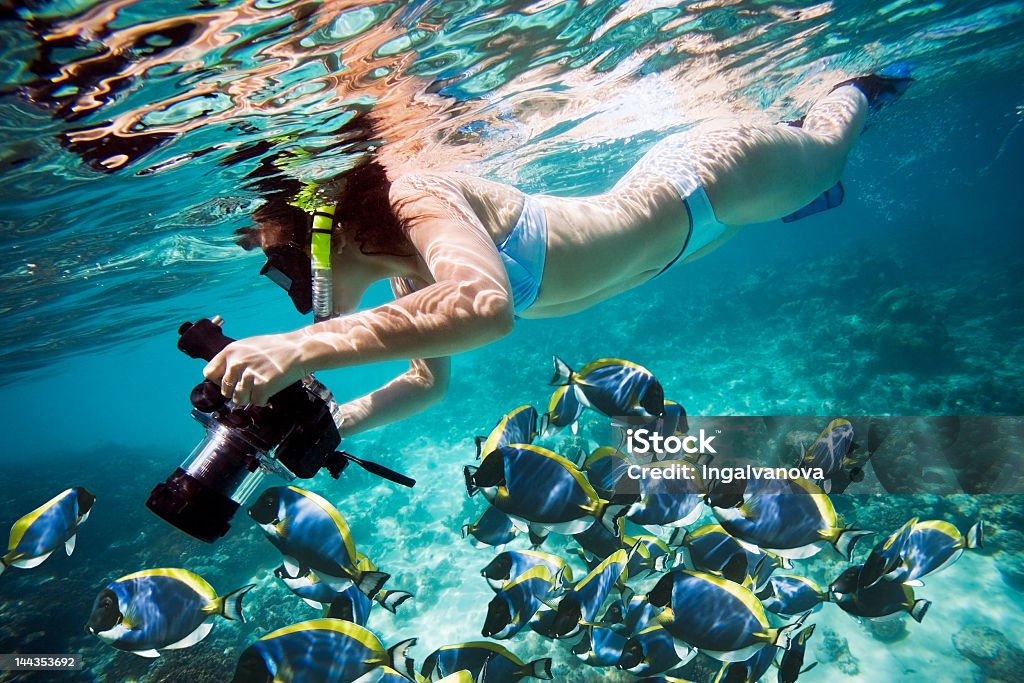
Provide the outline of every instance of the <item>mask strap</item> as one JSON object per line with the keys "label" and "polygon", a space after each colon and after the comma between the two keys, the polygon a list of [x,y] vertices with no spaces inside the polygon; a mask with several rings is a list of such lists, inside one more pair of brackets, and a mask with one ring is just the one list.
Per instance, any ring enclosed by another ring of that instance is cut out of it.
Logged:
{"label": "mask strap", "polygon": [[331,265],[332,228],[336,207],[332,205],[318,206],[314,211],[310,245],[312,293],[314,320],[317,322],[331,318],[333,307]]}

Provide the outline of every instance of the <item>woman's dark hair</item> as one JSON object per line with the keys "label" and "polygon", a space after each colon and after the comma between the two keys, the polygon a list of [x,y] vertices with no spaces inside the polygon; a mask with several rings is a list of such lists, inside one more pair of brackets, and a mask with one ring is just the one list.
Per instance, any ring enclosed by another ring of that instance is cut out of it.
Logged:
{"label": "woman's dark hair", "polygon": [[[325,197],[324,203],[332,202],[337,206],[333,228],[334,235],[343,234],[358,245],[361,252],[368,255],[408,255],[406,234],[389,201],[391,182],[384,168],[376,158],[374,151],[382,142],[376,132],[379,123],[370,115],[358,115],[337,131],[338,143],[347,152],[364,155],[365,161],[323,184],[331,193]],[[308,251],[313,218],[309,213],[291,204],[303,186],[294,178],[283,176],[274,163],[274,158],[265,158],[250,176],[258,179],[252,184],[264,192],[265,201],[252,215],[257,227],[239,229],[237,241],[244,249],[264,248],[291,243]]]}

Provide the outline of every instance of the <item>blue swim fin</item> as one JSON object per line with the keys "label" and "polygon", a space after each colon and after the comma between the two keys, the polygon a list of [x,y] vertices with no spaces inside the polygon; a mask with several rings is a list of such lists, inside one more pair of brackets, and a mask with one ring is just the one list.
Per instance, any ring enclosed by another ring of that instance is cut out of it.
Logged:
{"label": "blue swim fin", "polygon": [[781,220],[786,223],[792,222],[820,212],[828,210],[839,206],[842,202],[845,195],[845,191],[840,181],[820,195],[807,205],[788,215],[783,217]]}
{"label": "blue swim fin", "polygon": [[884,106],[892,103],[904,94],[914,80],[911,76],[912,68],[908,62],[897,62],[886,67],[873,74],[858,77],[844,81],[834,86],[832,90],[848,85],[852,85],[861,91],[867,97],[871,114],[877,113]]}

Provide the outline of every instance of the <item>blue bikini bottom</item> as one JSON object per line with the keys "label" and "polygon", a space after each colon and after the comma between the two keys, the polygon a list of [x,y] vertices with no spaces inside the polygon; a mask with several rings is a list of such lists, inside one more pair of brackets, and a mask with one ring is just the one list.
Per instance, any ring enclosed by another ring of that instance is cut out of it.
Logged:
{"label": "blue bikini bottom", "polygon": [[516,313],[526,310],[535,302],[539,294],[544,269],[548,238],[546,216],[539,200],[530,195],[525,195],[522,211],[515,225],[507,236],[497,247],[500,256],[505,266],[512,290],[514,309]]}

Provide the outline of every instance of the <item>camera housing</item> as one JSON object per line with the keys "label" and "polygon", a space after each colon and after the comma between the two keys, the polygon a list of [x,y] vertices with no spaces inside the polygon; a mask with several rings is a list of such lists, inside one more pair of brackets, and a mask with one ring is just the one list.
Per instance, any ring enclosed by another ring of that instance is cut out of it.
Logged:
{"label": "camera housing", "polygon": [[[329,391],[311,375],[290,385],[270,398],[265,406],[235,405],[221,395],[219,386],[207,379],[191,391],[192,415],[206,429],[206,435],[189,456],[168,478],[153,489],[146,503],[148,508],[175,527],[200,540],[212,542],[226,534],[236,511],[260,486],[266,475],[273,474],[288,480],[313,477],[319,470],[326,469],[336,479],[350,460],[359,460],[335,450],[341,442],[333,412],[337,407]],[[183,324],[179,329],[178,348],[191,357],[210,360],[233,340],[222,333],[220,317]]]}

